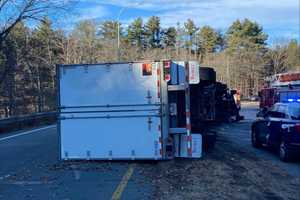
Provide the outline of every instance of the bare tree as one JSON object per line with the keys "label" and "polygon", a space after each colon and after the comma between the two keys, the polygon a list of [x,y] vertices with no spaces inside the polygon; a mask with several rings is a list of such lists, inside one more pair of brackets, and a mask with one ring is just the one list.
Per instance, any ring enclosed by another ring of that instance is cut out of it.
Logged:
{"label": "bare tree", "polygon": [[287,56],[287,46],[284,44],[279,44],[269,50],[266,56],[267,62],[268,67],[267,72],[270,75],[284,72],[288,69]]}
{"label": "bare tree", "polygon": [[47,16],[50,12],[59,10],[66,9],[66,5],[70,2],[66,0],[22,0],[18,1],[14,0],[0,0],[0,44],[5,39],[10,32],[15,26],[18,23],[22,21],[31,20],[41,21],[46,14]]}
{"label": "bare tree", "polygon": [[[69,2],[68,0],[0,0],[0,49],[2,46],[4,41],[16,25],[21,22],[34,21],[43,21],[44,16],[48,15],[52,12],[55,12],[55,15],[57,15],[58,11],[62,11],[67,9]],[[0,77],[0,84],[2,84],[10,69],[10,68],[6,66]]]}

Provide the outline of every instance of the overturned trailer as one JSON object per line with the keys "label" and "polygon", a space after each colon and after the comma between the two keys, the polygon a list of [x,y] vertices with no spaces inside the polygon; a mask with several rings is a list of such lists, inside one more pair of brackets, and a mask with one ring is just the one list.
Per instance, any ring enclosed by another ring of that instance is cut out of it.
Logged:
{"label": "overturned trailer", "polygon": [[[200,158],[202,154],[202,139],[205,134],[203,127],[206,121],[215,121],[218,117],[218,108],[224,109],[224,105],[217,105],[225,101],[227,86],[218,87],[215,81],[215,72],[212,68],[201,69],[198,63],[193,61],[179,62],[167,60],[165,61],[156,61],[70,65],[57,65],[57,72],[59,93],[58,97],[59,117],[58,130],[60,138],[60,157],[64,160],[70,159],[113,160],[156,160],[171,159],[175,157]],[[222,94],[217,93],[221,88]],[[201,80],[201,73],[204,79]]]}

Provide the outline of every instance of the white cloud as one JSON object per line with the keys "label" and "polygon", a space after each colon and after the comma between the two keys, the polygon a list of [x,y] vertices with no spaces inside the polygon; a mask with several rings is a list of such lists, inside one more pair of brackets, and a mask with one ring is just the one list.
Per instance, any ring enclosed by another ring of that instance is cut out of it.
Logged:
{"label": "white cloud", "polygon": [[[104,0],[80,0],[86,4],[98,5],[96,7],[92,7],[81,11],[81,19],[96,18],[104,18],[110,15],[110,10],[106,10],[113,6],[119,8],[125,7],[140,11],[146,11],[147,15],[137,16],[147,19],[149,15],[149,13],[161,17],[161,22],[163,26],[175,26],[178,21],[182,24],[189,18],[193,19],[198,26],[209,25],[221,29],[226,29],[234,20],[248,18],[255,21],[264,26],[265,29],[276,33],[276,29],[280,33],[284,32],[285,35],[295,35],[299,34],[299,11],[299,0]],[[127,19],[123,17],[123,22],[128,23],[128,17]],[[135,13],[131,13],[133,16]]]}
{"label": "white cloud", "polygon": [[99,3],[108,4],[125,7],[133,7],[151,10],[160,10],[178,8],[193,8],[198,7],[204,4],[213,6],[218,5],[225,7],[253,7],[260,8],[258,7],[275,8],[282,8],[286,7],[290,8],[299,5],[299,0],[108,0],[104,1],[94,0],[81,0],[85,2]]}
{"label": "white cloud", "polygon": [[97,6],[90,7],[78,8],[76,14],[75,12],[76,20],[77,21],[91,19],[97,19],[102,18],[109,14],[109,12],[104,6],[100,5],[95,5]]}

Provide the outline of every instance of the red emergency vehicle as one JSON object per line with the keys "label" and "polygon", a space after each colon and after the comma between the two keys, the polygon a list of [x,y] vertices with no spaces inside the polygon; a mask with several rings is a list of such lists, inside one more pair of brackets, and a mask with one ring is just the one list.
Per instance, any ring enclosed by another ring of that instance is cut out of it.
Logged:
{"label": "red emergency vehicle", "polygon": [[272,107],[275,103],[280,102],[300,102],[300,72],[289,72],[291,73],[287,73],[277,74],[266,78],[264,88],[259,92],[260,100],[260,108],[268,108]]}

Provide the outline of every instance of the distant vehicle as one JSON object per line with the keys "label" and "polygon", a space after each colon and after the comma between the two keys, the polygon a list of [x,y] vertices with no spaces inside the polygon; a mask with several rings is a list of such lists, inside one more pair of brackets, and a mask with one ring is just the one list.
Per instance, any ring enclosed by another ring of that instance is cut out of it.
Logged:
{"label": "distant vehicle", "polygon": [[271,108],[275,103],[280,102],[284,102],[288,100],[293,101],[293,100],[300,101],[300,72],[292,72],[288,73],[276,74],[274,75],[266,78],[264,86],[259,92],[260,107],[261,109],[266,108]]}
{"label": "distant vehicle", "polygon": [[259,96],[255,95],[251,96],[250,97],[250,101],[259,101]]}
{"label": "distant vehicle", "polygon": [[291,160],[295,155],[300,155],[300,102],[276,103],[270,110],[264,109],[257,114],[257,119],[252,125],[252,132],[251,134],[252,144],[255,148],[259,148],[263,146],[263,145],[273,149],[277,149],[281,160],[286,162]]}

